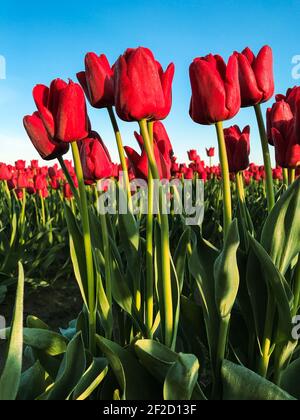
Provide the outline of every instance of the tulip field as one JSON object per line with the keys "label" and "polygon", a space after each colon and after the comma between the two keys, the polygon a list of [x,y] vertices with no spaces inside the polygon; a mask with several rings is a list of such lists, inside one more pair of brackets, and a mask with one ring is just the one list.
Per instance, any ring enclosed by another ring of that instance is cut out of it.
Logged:
{"label": "tulip field", "polygon": [[[128,49],[112,66],[104,54],[87,53],[83,70],[77,74],[78,82],[54,79],[49,87],[39,83],[33,88],[34,112],[23,117],[25,133],[42,160],[17,160],[14,165],[0,162],[0,350],[6,347],[0,359],[0,400],[105,400],[115,401],[296,400],[300,399],[300,182],[300,87],[294,87],[285,92],[277,92],[273,72],[273,52],[265,45],[256,56],[249,48],[232,54],[227,62],[217,55],[195,58],[189,69],[191,88],[190,123],[205,125],[215,131],[218,148],[206,143],[206,156],[199,156],[198,150],[187,150],[185,162],[177,158],[176,150],[163,122],[169,115],[172,105],[172,85],[176,68],[172,62],[165,71],[148,48]],[[54,290],[62,285],[66,316],[59,326],[39,315],[33,304],[31,314],[25,311],[24,297],[43,288],[50,302],[56,300]],[[252,126],[238,127],[233,120],[242,108],[247,108],[250,121],[255,115],[260,135],[262,166],[251,162]],[[108,144],[93,128],[87,104],[106,113],[116,144]],[[136,148],[128,147],[119,127],[119,120],[132,123],[132,136],[136,141]],[[118,162],[112,159],[112,149],[118,150]],[[79,301],[73,308],[68,306],[73,297]],[[1,312],[4,305],[9,306],[9,313]],[[269,104],[266,115],[262,104]],[[72,161],[65,156],[71,150]]]}

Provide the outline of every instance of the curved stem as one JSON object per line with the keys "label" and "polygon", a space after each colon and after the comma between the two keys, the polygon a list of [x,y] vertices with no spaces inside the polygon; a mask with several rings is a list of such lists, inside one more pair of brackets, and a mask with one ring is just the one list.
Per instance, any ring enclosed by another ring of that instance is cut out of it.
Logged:
{"label": "curved stem", "polygon": [[254,106],[258,125],[260,134],[262,148],[263,154],[264,162],[266,177],[266,191],[268,206],[269,214],[273,208],[275,204],[275,194],[274,190],[273,177],[271,161],[268,142],[265,126],[262,113],[260,104]]}
{"label": "curved stem", "polygon": [[84,245],[86,260],[86,264],[88,287],[89,334],[89,347],[92,354],[94,354],[95,348],[96,320],[95,311],[96,311],[95,294],[94,269],[90,229],[88,206],[87,198],[81,162],[77,142],[71,143],[76,174],[77,176],[79,187],[80,206],[82,222]]}
{"label": "curved stem", "polygon": [[133,208],[132,205],[132,199],[128,171],[126,159],[124,151],[122,139],[121,135],[115,115],[113,108],[114,107],[108,107],[107,109],[112,125],[115,135],[118,151],[121,164],[125,183],[125,188],[127,193],[129,210],[130,208],[131,212]]}
{"label": "curved stem", "polygon": [[223,123],[219,121],[216,125],[217,134],[219,146],[219,151],[221,168],[222,172],[223,192],[223,208],[224,228],[223,226],[224,232],[224,238],[226,238],[230,225],[232,221],[232,209],[231,194],[230,177],[228,160],[225,139],[223,128]]}

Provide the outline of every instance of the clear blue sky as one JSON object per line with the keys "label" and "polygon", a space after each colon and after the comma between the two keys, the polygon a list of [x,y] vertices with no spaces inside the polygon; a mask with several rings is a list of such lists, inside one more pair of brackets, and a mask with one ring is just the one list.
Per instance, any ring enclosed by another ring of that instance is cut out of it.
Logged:
{"label": "clear blue sky", "polygon": [[[83,69],[84,53],[91,51],[105,53],[112,63],[128,47],[145,46],[150,47],[164,67],[171,61],[175,62],[176,70],[173,91],[174,101],[172,111],[165,123],[173,142],[176,153],[181,159],[186,159],[186,149],[197,148],[202,157],[206,146],[216,145],[214,128],[197,125],[189,118],[190,84],[187,70],[193,58],[212,52],[220,54],[227,58],[234,51],[249,46],[256,52],[264,43],[273,46],[275,60],[276,92],[284,92],[288,87],[300,83],[292,78],[292,57],[300,54],[299,32],[300,12],[300,0],[218,0],[212,1],[190,0],[114,1],[103,0],[42,2],[38,1],[12,1],[1,4],[0,25],[0,55],[5,57],[7,64],[7,79],[0,81],[0,161],[12,162],[18,158],[32,159],[36,154],[23,129],[22,118],[35,110],[31,92],[34,85],[38,83],[48,84],[55,77],[75,79],[76,72]],[[112,132],[105,110],[98,111],[90,110],[93,127],[98,130],[116,158],[116,149]],[[252,160],[261,162],[258,135],[252,109],[245,109],[231,123],[243,125],[252,124]],[[132,132],[137,128],[135,123],[121,123],[125,145],[135,145]]]}

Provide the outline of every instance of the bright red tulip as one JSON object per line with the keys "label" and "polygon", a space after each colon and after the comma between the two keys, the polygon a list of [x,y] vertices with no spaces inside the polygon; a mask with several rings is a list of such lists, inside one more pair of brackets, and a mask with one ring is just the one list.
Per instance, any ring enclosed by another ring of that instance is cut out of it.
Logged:
{"label": "bright red tulip", "polygon": [[187,152],[188,153],[188,157],[190,161],[195,162],[197,160],[198,156],[198,154],[196,150],[193,149]]}
{"label": "bright red tulip", "polygon": [[201,58],[196,58],[190,66],[190,78],[192,90],[192,96],[190,108],[190,115],[193,120],[200,124],[208,125],[227,120],[232,118],[239,112],[241,104],[237,57],[231,56],[227,66],[221,56],[215,55],[208,55],[207,57]]}
{"label": "bright red tulip", "polygon": [[26,161],[22,160],[19,160],[15,162],[15,166],[16,170],[23,171],[25,170],[26,165]]}
{"label": "bright red tulip", "polygon": [[84,139],[88,136],[89,124],[88,120],[84,93],[80,85],[69,81],[69,84],[60,79],[56,79],[51,84],[50,89],[43,85],[37,85],[33,91],[33,96],[41,118],[48,133],[51,139],[68,143]]}
{"label": "bright red tulip", "polygon": [[78,73],[77,77],[91,105],[96,108],[102,108],[114,106],[114,73],[105,55],[103,54],[99,56],[94,53],[88,53],[85,58],[85,71]]}
{"label": "bright red tulip", "polygon": [[172,83],[174,75],[174,63],[170,64],[165,72],[163,70],[161,66],[155,59],[152,52],[146,48],[140,47],[136,49],[128,49],[118,60],[115,65],[114,71],[115,93],[115,103],[118,116],[125,121],[139,121],[146,118],[150,120],[161,120],[167,117],[170,111],[172,102]]}
{"label": "bright red tulip", "polygon": [[235,53],[239,64],[239,75],[241,94],[241,99],[242,107],[247,107],[256,105],[267,101],[274,95],[273,56],[272,49],[268,46],[264,46],[256,57],[248,47],[241,53]]}
{"label": "bright red tulip", "polygon": [[109,153],[104,144],[100,136],[96,132],[92,132],[92,136],[82,142],[80,148],[80,155],[83,169],[84,177],[86,181],[94,182],[102,179],[112,177],[114,172],[114,166],[111,160]]}
{"label": "bright red tulip", "polygon": [[52,138],[51,139],[37,111],[31,116],[24,116],[23,122],[25,129],[32,143],[40,155],[42,159],[47,160],[51,160],[66,154],[69,148],[69,145],[62,142],[56,141]]}
{"label": "bright red tulip", "polygon": [[0,163],[0,181],[8,181],[12,178],[12,174],[7,165]]}
{"label": "bright red tulip", "polygon": [[228,157],[229,169],[231,173],[237,173],[246,169],[249,167],[250,143],[250,127],[248,126],[244,128],[243,132],[236,125],[224,130],[225,139],[227,152]]}

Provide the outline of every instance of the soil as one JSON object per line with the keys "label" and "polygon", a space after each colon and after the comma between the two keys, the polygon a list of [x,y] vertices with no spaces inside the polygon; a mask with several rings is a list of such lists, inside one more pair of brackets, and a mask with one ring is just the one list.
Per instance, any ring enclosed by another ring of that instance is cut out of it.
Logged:
{"label": "soil", "polygon": [[[33,289],[30,285],[25,287],[24,306],[24,324],[28,315],[33,315],[39,318],[56,331],[60,328],[67,328],[69,322],[77,317],[82,308],[82,300],[75,281],[71,281],[60,282],[50,287]],[[0,306],[0,315],[4,316],[8,325],[10,325],[14,305],[15,295],[15,291],[10,291],[7,295],[5,300]],[[6,348],[6,342],[0,339],[0,372],[2,370]]]}

